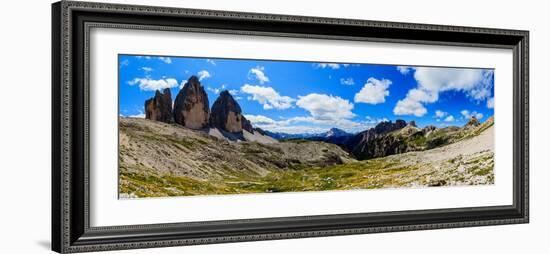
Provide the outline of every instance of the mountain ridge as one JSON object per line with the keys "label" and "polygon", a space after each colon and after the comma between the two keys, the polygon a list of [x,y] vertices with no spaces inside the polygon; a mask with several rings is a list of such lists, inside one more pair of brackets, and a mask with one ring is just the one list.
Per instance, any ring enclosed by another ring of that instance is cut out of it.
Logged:
{"label": "mountain ridge", "polygon": [[238,103],[227,90],[222,91],[214,102],[211,109],[209,106],[209,99],[207,94],[199,79],[193,75],[187,81],[177,94],[176,98],[173,103],[173,108],[172,110],[171,93],[169,88],[164,89],[162,93],[158,90],[155,91],[154,97],[145,101],[144,105],[146,114],[144,115],[146,119],[168,123],[175,123],[187,128],[195,130],[201,130],[218,138],[233,141],[247,141],[252,139],[257,142],[272,143],[277,141],[268,137],[265,132],[258,127],[254,128],[251,122],[243,116],[241,107]]}
{"label": "mountain ridge", "polygon": [[389,121],[384,121],[379,123],[373,127],[355,134],[346,133],[346,135],[329,135],[330,131],[314,134],[296,134],[274,133],[267,131],[267,135],[279,140],[292,140],[299,139],[315,141],[322,141],[338,145],[353,155],[356,159],[363,160],[414,151],[428,150],[458,141],[461,137],[465,136],[479,128],[484,128],[487,126],[492,126],[494,122],[493,115],[482,123],[474,117],[471,117],[468,122],[463,127],[451,126],[441,128],[431,125],[419,129],[414,121],[407,122],[398,118],[395,122]]}
{"label": "mountain ridge", "polygon": [[232,142],[214,137],[203,131],[186,128],[174,123],[170,124],[146,119],[120,117],[119,152],[119,190],[121,198],[201,195],[249,193],[264,193],[285,191],[308,191],[360,189],[483,184],[494,183],[493,167],[494,163],[493,125],[480,125],[470,131],[471,136],[464,136],[458,141],[429,150],[409,152],[361,161],[356,160],[340,147],[326,142],[303,140],[290,140],[269,144],[264,144],[252,141],[244,142]]}

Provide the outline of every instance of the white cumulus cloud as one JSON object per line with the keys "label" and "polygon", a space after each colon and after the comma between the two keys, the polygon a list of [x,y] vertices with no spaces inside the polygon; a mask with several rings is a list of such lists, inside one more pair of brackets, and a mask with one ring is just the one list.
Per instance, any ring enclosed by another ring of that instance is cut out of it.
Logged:
{"label": "white cumulus cloud", "polygon": [[287,118],[283,118],[276,120],[265,116],[257,115],[245,115],[254,125],[263,129],[277,132],[292,133],[318,133],[325,132],[334,127],[353,133],[367,129],[374,126],[378,122],[386,120],[386,118],[380,119],[368,118],[364,121],[355,121],[351,119],[356,116],[352,111],[354,104],[340,97],[330,95],[313,93],[303,96],[299,96],[295,105],[305,110],[310,114],[303,116],[298,116]]}
{"label": "white cumulus cloud", "polygon": [[412,70],[414,69],[408,66],[398,66],[396,67],[399,72],[404,75],[408,74],[408,73]]}
{"label": "white cumulus cloud", "polygon": [[414,78],[418,81],[419,89],[438,93],[446,91],[464,91],[471,98],[475,100],[483,100],[488,98],[491,94],[491,90],[493,83],[493,70],[472,69],[450,68],[417,67],[415,70]]}
{"label": "white cumulus cloud", "polygon": [[199,79],[199,81],[201,81],[207,78],[211,77],[211,75],[208,71],[204,70],[201,70],[203,71],[199,71],[197,74]]}
{"label": "white cumulus cloud", "polygon": [[487,99],[491,96],[493,83],[493,70],[471,69],[451,68],[417,67],[410,70],[414,70],[414,77],[418,84],[416,88],[410,90],[405,98],[398,101],[394,109],[395,115],[409,115],[422,116],[428,112],[423,104],[436,102],[439,98],[439,93],[447,91],[459,91],[463,92],[470,98],[474,100],[479,101]]}
{"label": "white cumulus cloud", "polygon": [[455,120],[454,116],[450,115],[448,116],[443,120],[446,122],[451,122],[455,121]]}
{"label": "white cumulus cloud", "polygon": [[246,118],[254,124],[257,125],[264,125],[262,126],[268,125],[272,125],[277,124],[277,121],[274,120],[268,117],[261,115],[245,115]]}
{"label": "white cumulus cloud", "polygon": [[257,101],[262,104],[264,109],[286,109],[292,107],[292,103],[296,100],[292,98],[287,96],[282,96],[276,91],[272,87],[251,85],[247,84],[241,87],[241,92],[245,93],[250,95],[248,99]]}
{"label": "white cumulus cloud", "polygon": [[482,119],[484,115],[475,111],[471,112],[468,110],[463,110],[462,109],[461,114],[466,120],[472,117],[474,117],[479,120],[480,119]]}
{"label": "white cumulus cloud", "polygon": [[424,107],[423,103],[432,103],[438,100],[438,94],[434,92],[417,89],[411,89],[409,91],[404,99],[398,101],[393,111],[395,115],[413,115],[419,117],[423,116],[427,113],[427,109]]}
{"label": "white cumulus cloud", "polygon": [[171,58],[169,57],[159,57],[157,58],[167,64],[171,64],[172,62]]}
{"label": "white cumulus cloud", "polygon": [[442,118],[448,115],[448,113],[440,110],[436,110],[435,113],[435,117],[438,118]]}
{"label": "white cumulus cloud", "polygon": [[309,115],[303,116],[298,116],[287,118],[281,118],[277,120],[263,115],[245,115],[245,117],[251,121],[253,125],[269,131],[289,133],[318,133],[325,132],[334,127],[339,128],[351,133],[362,131],[373,127],[380,122],[389,120],[386,118],[377,118],[367,117],[362,121],[355,121],[351,119],[356,116],[351,111],[354,105],[348,101],[336,96],[320,94],[310,94],[305,96],[301,96],[297,103],[298,106],[309,112]]}
{"label": "white cumulus cloud", "polygon": [[393,113],[396,115],[412,115],[420,117],[426,114],[427,110],[420,102],[407,97],[405,99],[401,100],[399,100],[394,108]]}
{"label": "white cumulus cloud", "polygon": [[262,84],[269,82],[269,78],[266,75],[264,71],[265,71],[265,68],[262,66],[257,66],[257,67],[250,69],[248,74],[248,78],[252,80],[252,79],[256,80]]}
{"label": "white cumulus cloud", "polygon": [[295,119],[275,120],[271,118],[261,115],[245,115],[246,118],[252,122],[253,126],[261,128],[268,131],[286,133],[292,134],[305,133],[319,133],[324,132],[329,129],[325,128],[327,127],[311,126],[312,125],[294,124],[300,121]]}
{"label": "white cumulus cloud", "polygon": [[388,88],[393,83],[389,80],[385,79],[379,80],[372,77],[367,80],[367,82],[359,92],[355,95],[354,100],[356,103],[360,103],[377,104],[385,102],[385,97],[389,96],[389,92]]}
{"label": "white cumulus cloud", "polygon": [[308,111],[314,119],[321,120],[328,120],[347,119],[352,118],[356,115],[351,111],[354,107],[353,103],[351,103],[347,100],[336,96],[321,94],[313,93],[305,96],[300,96],[296,104],[299,107],[304,109]]}
{"label": "white cumulus cloud", "polygon": [[167,78],[155,80],[148,77],[144,78],[135,78],[132,80],[128,81],[128,84],[132,86],[135,85],[139,85],[140,90],[147,91],[152,91],[161,90],[166,88],[170,88],[177,87],[178,83],[176,79],[171,78]]}
{"label": "white cumulus cloud", "polygon": [[428,91],[419,89],[412,89],[407,93],[407,97],[411,99],[419,102],[428,103],[432,103],[437,101],[439,96],[438,97],[438,93],[432,91]]}

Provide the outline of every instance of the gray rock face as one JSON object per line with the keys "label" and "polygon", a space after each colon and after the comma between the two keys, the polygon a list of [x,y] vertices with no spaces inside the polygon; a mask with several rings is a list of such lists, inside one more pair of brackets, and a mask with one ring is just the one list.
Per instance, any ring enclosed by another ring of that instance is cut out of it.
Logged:
{"label": "gray rock face", "polygon": [[254,133],[254,129],[250,121],[243,116],[241,117],[242,121],[242,129],[247,131],[251,133]]}
{"label": "gray rock face", "polygon": [[254,127],[256,128],[253,128],[254,132],[257,132],[262,135],[267,136],[267,133],[262,129],[258,127]]}
{"label": "gray rock face", "polygon": [[377,134],[382,134],[390,132],[395,130],[400,129],[406,126],[408,124],[403,120],[399,119],[394,123],[393,123],[390,121],[381,122],[374,127],[374,132]]}
{"label": "gray rock face", "polygon": [[407,146],[397,137],[390,135],[384,135],[390,132],[406,127],[407,123],[403,120],[396,120],[395,124],[390,121],[378,123],[375,127],[357,134],[348,141],[346,145],[353,155],[360,160],[386,156],[389,155],[401,153],[407,151]]}
{"label": "gray rock face", "polygon": [[466,127],[475,127],[480,125],[480,123],[478,119],[474,116],[472,116],[469,120],[467,124],[466,123]]}
{"label": "gray rock face", "polygon": [[437,127],[433,125],[429,125],[425,127],[424,126],[423,131],[426,133],[431,132],[437,129]]}
{"label": "gray rock face", "polygon": [[[221,92],[220,95],[214,103],[212,107],[210,118],[210,122],[211,126],[215,127],[228,132],[235,133],[242,133],[243,127],[243,118],[241,109],[239,104],[238,104],[227,90]],[[247,119],[248,124],[245,124],[246,128],[249,123]]]}
{"label": "gray rock face", "polygon": [[162,94],[158,89],[155,93],[154,97],[145,101],[144,105],[145,109],[146,119],[164,122],[169,123],[173,123],[172,106],[172,101],[170,89],[166,87]]}
{"label": "gray rock face", "polygon": [[191,129],[201,129],[207,127],[209,124],[209,120],[210,114],[208,97],[203,87],[196,76],[192,76],[179,92],[175,100],[173,114],[175,122]]}

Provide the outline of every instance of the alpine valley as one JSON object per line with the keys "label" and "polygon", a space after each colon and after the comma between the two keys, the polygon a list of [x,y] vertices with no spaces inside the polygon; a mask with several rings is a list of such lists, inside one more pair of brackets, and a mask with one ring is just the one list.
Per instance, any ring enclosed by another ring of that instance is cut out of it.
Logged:
{"label": "alpine valley", "polygon": [[441,128],[432,125],[421,128],[414,123],[401,120],[380,122],[372,128],[356,133],[348,133],[335,127],[324,133],[312,134],[292,134],[271,132],[254,126],[244,115],[244,110],[228,91],[222,91],[210,108],[208,96],[197,77],[191,76],[173,100],[170,90],[156,91],[155,96],[144,102],[145,118],[119,117],[119,193],[121,198],[256,193],[418,187],[494,184],[494,120],[492,116],[481,122],[473,116],[465,126],[449,126]]}

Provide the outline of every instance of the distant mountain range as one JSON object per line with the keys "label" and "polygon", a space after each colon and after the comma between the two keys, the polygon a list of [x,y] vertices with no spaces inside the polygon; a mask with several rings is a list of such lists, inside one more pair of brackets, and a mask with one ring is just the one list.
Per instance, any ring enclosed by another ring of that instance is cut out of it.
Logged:
{"label": "distant mountain range", "polygon": [[264,131],[267,135],[278,140],[282,140],[303,139],[321,139],[325,138],[336,137],[350,136],[354,134],[352,134],[340,129],[336,128],[331,128],[329,131],[321,133],[304,133],[292,134],[280,132],[273,132],[265,130]]}
{"label": "distant mountain range", "polygon": [[403,120],[389,121],[381,122],[374,127],[356,134],[349,133],[337,128],[333,128],[326,132],[315,134],[296,134],[276,133],[265,131],[266,135],[278,140],[300,140],[320,141],[335,144],[347,151],[357,159],[362,160],[380,157],[414,151],[419,151],[431,149],[458,141],[468,137],[474,136],[493,125],[493,117],[489,118],[482,124],[473,116],[466,125],[462,127],[453,126],[442,128],[438,128],[432,125],[422,128],[417,127],[414,121],[408,123]]}

